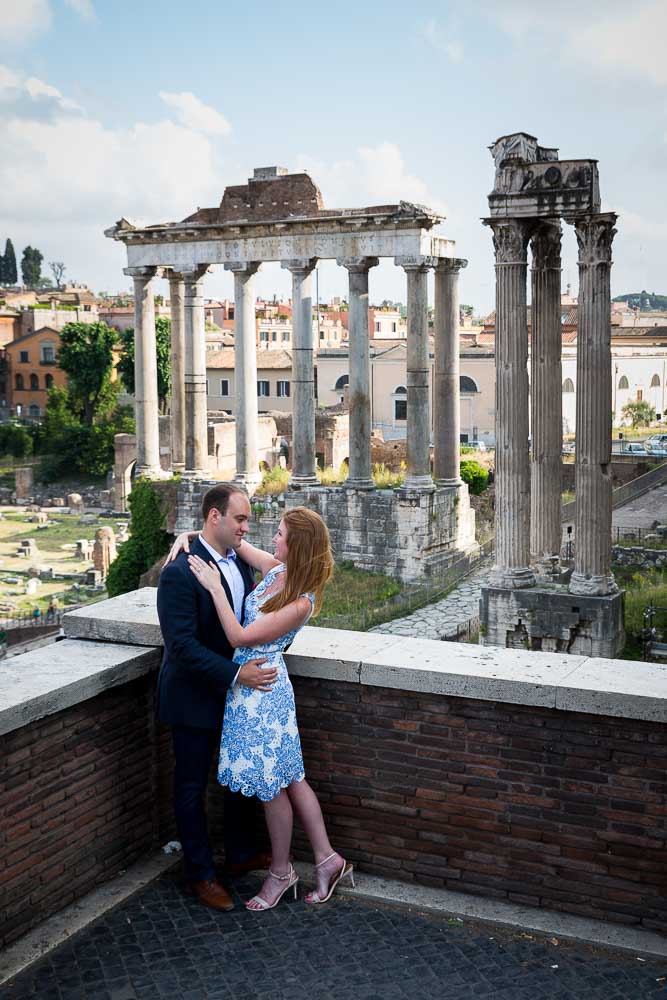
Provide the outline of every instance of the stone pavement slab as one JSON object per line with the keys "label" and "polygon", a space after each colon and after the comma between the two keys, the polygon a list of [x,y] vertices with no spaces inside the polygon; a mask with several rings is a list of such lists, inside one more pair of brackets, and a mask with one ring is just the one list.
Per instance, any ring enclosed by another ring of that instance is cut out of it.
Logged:
{"label": "stone pavement slab", "polygon": [[489,571],[488,567],[465,579],[443,599],[426,606],[407,616],[373,627],[369,632],[407,636],[438,640],[456,635],[457,631],[470,620],[479,616],[479,602],[482,586],[488,581]]}
{"label": "stone pavement slab", "polygon": [[436,918],[414,911],[337,898],[320,907],[283,899],[275,910],[260,914],[247,912],[240,903],[257,889],[259,878],[249,876],[234,883],[237,908],[231,913],[215,913],[183,895],[178,875],[170,872],[89,926],[4,986],[0,996],[20,1000],[241,1000],[431,1000],[640,1000],[667,995],[667,962],[633,956],[449,918]]}

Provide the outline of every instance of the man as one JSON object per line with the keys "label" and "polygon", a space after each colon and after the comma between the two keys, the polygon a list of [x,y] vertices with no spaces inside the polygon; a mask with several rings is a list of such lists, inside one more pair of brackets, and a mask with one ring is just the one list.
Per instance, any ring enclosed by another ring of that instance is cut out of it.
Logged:
{"label": "man", "polygon": [[[158,682],[158,710],[160,721],[171,725],[175,760],[174,783],[174,811],[185,862],[186,874],[199,901],[216,909],[231,909],[234,903],[216,878],[208,832],[204,800],[212,758],[218,753],[227,690],[234,682],[260,690],[269,690],[278,675],[274,668],[262,668],[265,658],[252,660],[240,668],[232,661],[233,651],[222,628],[210,595],[198,582],[189,567],[186,553],[180,553],[176,560],[166,565],[160,576],[157,603],[165,650]],[[239,621],[243,618],[243,604],[253,585],[253,572],[235,553],[249,528],[250,505],[245,492],[230,484],[219,484],[206,491],[202,502],[203,530],[191,546],[191,552],[207,561],[214,560],[220,569],[224,589]],[[237,872],[265,866],[266,857],[256,856],[252,831],[255,801],[225,790],[225,851],[227,867]]]}

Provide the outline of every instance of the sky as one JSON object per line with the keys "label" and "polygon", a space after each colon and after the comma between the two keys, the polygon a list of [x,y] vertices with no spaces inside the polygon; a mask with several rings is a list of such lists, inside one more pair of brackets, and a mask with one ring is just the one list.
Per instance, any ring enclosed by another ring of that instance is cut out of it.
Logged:
{"label": "sky", "polygon": [[[27,243],[40,249],[46,259],[66,262],[66,278],[109,292],[128,290],[123,246],[105,238],[102,232],[122,216],[148,223],[180,220],[199,207],[218,205],[226,184],[244,183],[256,166],[279,165],[310,172],[328,207],[350,207],[406,200],[427,204],[447,216],[438,231],[456,242],[456,254],[469,260],[460,282],[460,298],[482,314],[494,307],[492,235],[481,223],[494,178],[489,145],[500,135],[523,130],[560,149],[561,158],[598,158],[603,210],[619,213],[612,276],[612,295],[644,289],[667,294],[667,61],[664,57],[667,17],[666,0],[561,0],[557,6],[542,0],[381,0],[323,2],[198,0],[0,0],[0,251],[9,236],[19,256]],[[370,273],[371,300],[405,300],[405,274],[388,260]],[[258,295],[289,295],[290,275],[273,264],[263,266],[255,282]],[[319,299],[346,294],[347,275],[331,261],[319,264]],[[577,287],[576,247],[572,229],[565,227],[562,282]],[[205,295],[233,297],[233,276],[218,269],[206,277]]]}

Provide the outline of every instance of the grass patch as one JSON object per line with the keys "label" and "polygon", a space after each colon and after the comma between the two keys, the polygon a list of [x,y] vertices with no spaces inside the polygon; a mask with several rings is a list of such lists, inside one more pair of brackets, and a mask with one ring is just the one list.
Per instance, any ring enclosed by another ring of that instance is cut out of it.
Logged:
{"label": "grass patch", "polygon": [[323,625],[322,619],[343,615],[356,615],[386,601],[400,593],[402,589],[402,582],[383,574],[370,572],[359,569],[350,562],[343,562],[335,566],[334,574],[325,591],[322,610],[315,624]]}
{"label": "grass patch", "polygon": [[[626,643],[622,655],[622,659],[642,660],[642,634],[644,609],[649,605],[667,608],[667,573],[659,570],[641,570],[636,567],[616,567],[613,572],[618,585],[626,589],[625,602],[625,619]],[[660,628],[663,624],[667,626],[667,616],[662,616],[662,621],[658,620],[656,624]]]}
{"label": "grass patch", "polygon": [[[110,526],[117,532],[117,520],[110,518],[101,518],[91,524],[79,524],[79,515],[54,515],[49,512],[49,520],[55,522],[45,528],[26,521],[27,515],[5,515],[4,522],[0,522],[0,541],[3,545],[18,544],[23,538],[34,537],[40,551],[52,550],[66,544],[72,544],[82,538],[93,539],[99,527]],[[13,530],[21,523],[20,530],[2,531],[3,523]]]}

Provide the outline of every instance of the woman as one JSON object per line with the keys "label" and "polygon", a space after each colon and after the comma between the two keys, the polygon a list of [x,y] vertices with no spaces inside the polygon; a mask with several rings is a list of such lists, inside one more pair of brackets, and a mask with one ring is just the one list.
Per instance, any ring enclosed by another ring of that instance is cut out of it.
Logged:
{"label": "woman", "polygon": [[[235,652],[234,661],[241,665],[258,656],[267,657],[264,666],[278,668],[278,679],[271,691],[259,691],[234,684],[227,694],[218,773],[218,782],[248,796],[257,795],[263,802],[272,851],[272,865],[259,893],[245,904],[254,912],[273,908],[291,887],[296,897],[298,877],[290,862],[293,816],[295,810],[311,844],[315,859],[316,889],[305,897],[307,903],[326,903],[342,878],[349,877],[353,884],[353,867],[331,848],[318,800],[305,778],[292,689],[282,653],[311,616],[320,612],[324,588],[332,573],[333,561],[327,528],[318,514],[302,506],[286,512],[274,537],[275,557],[243,541],[237,551],[239,557],[264,575],[262,580],[245,601],[244,626],[238,623],[224,591],[218,567],[196,556],[189,556],[190,568],[202,585],[211,593],[221,624]],[[178,536],[170,557],[188,546],[188,534]]]}

